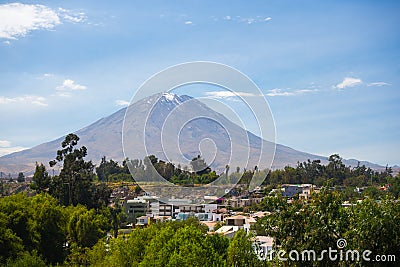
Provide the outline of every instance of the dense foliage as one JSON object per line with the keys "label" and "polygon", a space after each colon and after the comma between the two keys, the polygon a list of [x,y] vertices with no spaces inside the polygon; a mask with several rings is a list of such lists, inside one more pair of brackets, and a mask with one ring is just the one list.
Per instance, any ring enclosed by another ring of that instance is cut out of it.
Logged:
{"label": "dense foliage", "polygon": [[192,218],[182,222],[173,222],[155,223],[146,228],[134,229],[133,232],[125,237],[121,237],[104,242],[100,242],[85,254],[87,262],[95,266],[188,266],[257,266],[262,263],[257,260],[256,255],[253,250],[250,238],[244,231],[240,231],[234,238],[230,240],[223,236],[219,235],[207,235],[205,226],[201,225],[196,219]]}
{"label": "dense foliage", "polygon": [[116,162],[111,159],[107,162],[106,157],[103,157],[100,164],[99,165],[96,169],[97,176],[99,181],[133,181],[132,177],[129,172],[128,166],[127,165],[127,160],[123,161],[122,166],[121,166]]}
{"label": "dense foliage", "polygon": [[25,194],[21,193],[0,199],[0,264],[5,262],[9,259],[16,259],[21,257],[32,258],[40,257],[44,261],[49,264],[63,263],[69,253],[69,248],[74,247],[79,247],[83,248],[93,246],[110,228],[110,218],[107,209],[103,211],[87,210],[87,208],[79,205],[75,207],[72,206],[66,207],[59,205],[57,200],[47,194],[42,193],[32,197],[27,197]]}
{"label": "dense foliage", "polygon": [[218,178],[218,175],[208,167],[204,160],[200,156],[193,158],[190,163],[192,168],[197,171],[192,172],[188,170],[187,166],[182,168],[180,165],[176,166],[172,163],[163,161],[152,155],[151,155],[141,160],[136,159],[134,160],[124,160],[121,166],[116,162],[111,159],[107,161],[105,157],[102,160],[100,164],[96,169],[97,176],[100,181],[134,181],[129,171],[130,170],[133,176],[146,177],[147,180],[152,181],[156,179],[159,174],[165,179],[175,184],[183,185],[204,184],[210,183]]}
{"label": "dense foliage", "polygon": [[22,193],[0,199],[0,244],[0,264],[7,263],[11,266],[43,266],[47,264],[83,265],[106,266],[227,266],[244,266],[238,263],[255,261],[255,256],[248,236],[243,232],[231,240],[219,235],[206,235],[207,227],[199,223],[197,219],[191,218],[183,222],[176,222],[154,223],[146,228],[133,230],[131,234],[109,239],[105,233],[111,229],[111,215],[108,209],[100,211],[88,210],[82,205],[64,207],[58,204],[57,200],[46,194],[40,194],[33,197],[28,197]]}
{"label": "dense foliage", "polygon": [[[388,197],[380,202],[368,197],[355,204],[347,206],[342,205],[344,197],[338,192],[323,189],[320,193],[314,195],[309,204],[298,200],[289,204],[286,199],[278,195],[267,197],[262,203],[265,209],[271,211],[271,215],[263,217],[257,221],[253,228],[259,235],[265,235],[274,237],[279,248],[289,252],[293,250],[301,251],[312,249],[319,253],[323,250],[330,248],[337,249],[337,240],[343,238],[348,242],[345,249],[357,250],[361,252],[365,250],[372,250],[371,259],[376,255],[395,255],[396,259],[400,259],[400,206],[398,202]],[[306,261],[298,262],[292,262],[292,265],[302,266],[311,265],[330,265],[335,264],[326,256],[323,261],[315,262]],[[358,264],[366,264],[361,257],[359,262],[346,263],[347,265],[358,266]]]}
{"label": "dense foliage", "polygon": [[175,184],[182,185],[207,184],[214,181],[220,177],[220,182],[226,184],[236,184],[236,183],[248,185],[253,178],[260,180],[264,179],[263,185],[275,187],[282,184],[303,184],[307,183],[321,186],[329,182],[333,186],[356,187],[373,186],[389,184],[394,195],[398,197],[400,190],[400,182],[392,176],[392,170],[390,167],[381,171],[377,171],[363,165],[352,166],[345,166],[342,161],[339,155],[335,154],[329,157],[328,164],[324,165],[319,160],[299,162],[296,167],[287,166],[282,169],[272,170],[264,170],[258,169],[256,165],[254,169],[242,170],[237,166],[235,170],[230,172],[230,166],[226,164],[224,173],[218,174],[210,169],[205,162],[200,156],[193,158],[190,164],[192,170],[198,171],[190,171],[187,166],[176,166],[172,163],[163,161],[152,155],[147,157],[142,160],[130,160],[126,159],[121,165],[111,159],[107,161],[104,157],[96,171],[98,177],[100,181],[134,181],[129,171],[130,170],[134,176],[146,177],[149,181],[154,180],[157,175],[160,175],[167,180]]}
{"label": "dense foliage", "polygon": [[392,175],[392,169],[388,168],[380,172],[359,164],[353,167],[344,165],[339,155],[335,154],[329,157],[328,165],[324,165],[318,160],[310,161],[299,163],[296,168],[288,166],[281,170],[276,170],[269,172],[263,184],[275,185],[289,183],[293,184],[310,183],[320,186],[324,184],[328,181],[332,182],[332,185],[354,186],[381,185],[389,182],[389,180]]}

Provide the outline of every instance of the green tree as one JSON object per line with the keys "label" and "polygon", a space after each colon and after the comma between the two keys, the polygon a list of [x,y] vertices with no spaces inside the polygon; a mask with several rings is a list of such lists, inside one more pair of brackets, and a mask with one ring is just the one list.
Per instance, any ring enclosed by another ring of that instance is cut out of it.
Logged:
{"label": "green tree", "polygon": [[86,204],[87,207],[90,208],[100,209],[107,206],[109,202],[110,194],[111,196],[112,191],[106,184],[102,183],[96,185],[92,184],[90,189],[89,194],[91,194],[91,198],[89,199],[89,203]]}
{"label": "green tree", "polygon": [[227,181],[228,179],[228,175],[230,167],[228,164],[225,166],[225,177]]}
{"label": "green tree", "polygon": [[363,196],[368,196],[368,197],[373,199],[376,200],[380,199],[385,198],[386,194],[386,192],[380,190],[374,186],[370,186],[366,188],[362,193]]}
{"label": "green tree", "polygon": [[28,252],[24,252],[23,254],[18,257],[14,259],[10,258],[7,262],[5,266],[8,267],[24,267],[28,266],[33,267],[44,267],[48,266],[46,264],[40,256],[35,252],[30,253]]}
{"label": "green tree", "polygon": [[14,259],[19,256],[25,251],[32,253],[37,252],[47,263],[54,264],[62,262],[65,256],[63,246],[65,242],[65,221],[64,212],[55,199],[46,194],[41,194],[28,198],[24,193],[10,196],[0,199],[0,233],[1,231],[0,240],[1,247],[0,254],[0,262],[3,262],[7,259]]}
{"label": "green tree", "polygon": [[49,162],[51,168],[57,164],[63,164],[59,176],[54,176],[50,188],[50,194],[59,200],[62,205],[74,205],[81,204],[85,205],[89,208],[99,208],[103,205],[107,205],[110,191],[108,190],[106,185],[102,184],[97,188],[93,183],[94,172],[93,174],[94,166],[91,161],[85,161],[84,159],[88,153],[85,145],[78,149],[74,147],[78,144],[79,138],[76,134],[68,134],[62,144],[62,149],[57,151],[57,155],[55,160]]}
{"label": "green tree", "polygon": [[24,172],[19,172],[17,179],[17,182],[20,183],[25,182],[25,177],[23,173]]}
{"label": "green tree", "polygon": [[[15,258],[22,252],[24,248],[22,240],[9,226],[9,219],[7,215],[2,212],[1,214],[0,212],[0,248],[1,246],[0,253],[0,263],[4,263],[8,258]],[[0,207],[2,207],[1,203]]]}
{"label": "green tree", "polygon": [[397,200],[400,196],[400,173],[398,173],[396,177],[388,177],[388,182],[390,187],[389,189],[389,193],[390,191]]}
{"label": "green tree", "polygon": [[[400,256],[400,247],[397,240],[400,240],[400,206],[393,199],[385,198],[379,202],[369,197],[363,199],[361,203],[355,204],[348,207],[342,206],[343,198],[340,193],[324,189],[318,194],[313,195],[311,202],[307,203],[299,201],[294,201],[290,204],[287,203],[270,215],[259,219],[253,228],[258,234],[271,236],[275,238],[276,245],[287,252],[294,250],[300,251],[312,249],[318,253],[329,248],[337,248],[336,241],[341,238],[345,238],[348,244],[346,249],[362,251],[367,249],[372,251],[374,255],[381,254]],[[290,265],[315,266],[315,261],[302,261],[300,262],[289,262]],[[333,264],[327,257],[317,263],[323,266],[329,266]],[[362,262],[350,262],[345,264],[351,266],[357,266],[366,264]]]}
{"label": "green tree", "polygon": [[120,167],[117,162],[116,162],[111,159],[108,161],[107,161],[105,156],[104,156],[101,161],[100,165],[97,167],[96,168],[96,173],[98,177],[99,181],[108,181],[108,179],[110,175],[123,173],[123,168]]}
{"label": "green tree", "polygon": [[5,189],[3,181],[0,181],[0,196],[4,196],[5,192]]}
{"label": "green tree", "polygon": [[202,231],[190,225],[185,225],[184,227],[179,228],[175,231],[173,227],[169,226],[162,228],[157,236],[153,238],[146,250],[146,253],[142,261],[139,266],[208,266],[221,266],[223,262],[222,258],[214,251],[213,246],[205,236]]}
{"label": "green tree", "polygon": [[260,263],[254,251],[250,237],[245,231],[241,229],[235,235],[230,242],[227,251],[227,260],[228,266],[233,266],[237,267],[246,266],[256,266]]}
{"label": "green tree", "polygon": [[104,216],[100,213],[96,213],[95,209],[88,210],[83,206],[78,206],[71,209],[71,213],[69,219],[68,226],[67,224],[68,238],[71,243],[75,243],[79,247],[92,247],[97,243],[99,239],[105,236],[106,231],[110,229],[109,220]]}
{"label": "green tree", "polygon": [[342,237],[345,237],[348,243],[347,249],[356,249],[360,251],[368,250],[372,251],[373,255],[395,255],[396,261],[400,256],[400,205],[392,199],[388,197],[379,202],[376,201],[370,198],[366,198],[351,209],[348,212],[350,220],[350,226]]}
{"label": "green tree", "polygon": [[63,205],[76,205],[79,203],[87,205],[89,204],[91,184],[93,177],[93,170],[94,166],[91,161],[87,162],[83,159],[87,154],[87,150],[85,146],[83,146],[79,149],[73,148],[78,144],[79,138],[76,134],[68,134],[62,144],[62,149],[57,151],[57,156],[55,160],[49,162],[50,166],[53,167],[58,163],[62,163],[62,168],[58,179],[52,181],[55,182],[54,188],[51,193],[53,193],[54,197],[58,198]]}
{"label": "green tree", "polygon": [[62,262],[66,255],[63,247],[66,240],[66,236],[65,232],[66,222],[64,210],[58,204],[56,200],[47,194],[40,194],[30,199],[34,211],[32,211],[32,221],[34,221],[33,228],[39,238],[37,250],[46,262],[54,264]]}
{"label": "green tree", "polygon": [[114,208],[109,208],[111,220],[112,227],[113,233],[114,238],[117,238],[118,234],[119,226],[120,228],[121,223],[125,221],[127,216],[126,215],[119,204],[116,204]]}
{"label": "green tree", "polygon": [[192,226],[185,226],[177,231],[172,239],[167,243],[167,247],[174,252],[169,256],[168,266],[215,266],[222,266],[224,261],[214,248],[214,244],[210,243],[211,239],[207,239],[201,231],[197,229]]}
{"label": "green tree", "polygon": [[[214,235],[207,235],[206,238],[207,242],[208,242],[211,244],[212,248],[220,257],[224,262],[225,263],[227,259],[227,250],[229,246],[229,239],[226,237],[222,235],[216,234],[212,234]],[[216,230],[215,228],[214,226],[214,230]]]}
{"label": "green tree", "polygon": [[211,170],[208,166],[204,159],[199,155],[198,156],[192,159],[190,163],[190,164],[192,168],[193,172],[199,175],[207,174],[207,173],[211,172]]}
{"label": "green tree", "polygon": [[33,176],[33,180],[30,186],[30,187],[38,193],[44,192],[49,187],[51,180],[51,179],[45,167],[41,162],[40,166],[36,161],[36,166],[34,175]]}
{"label": "green tree", "polygon": [[33,250],[36,246],[38,241],[37,238],[37,234],[33,231],[31,231],[32,227],[31,212],[33,212],[29,199],[22,193],[18,194],[9,196],[1,199],[0,206],[1,214],[6,216],[2,218],[4,218],[5,222],[5,227],[11,230],[12,233],[20,239],[24,249]]}
{"label": "green tree", "polygon": [[[110,252],[108,255],[104,253],[107,248],[104,243],[96,244],[91,251],[90,257],[95,265],[110,266],[139,266],[147,252],[147,248],[152,239],[158,235],[161,227],[152,224],[150,227],[142,229],[137,229],[126,237],[119,236],[118,238],[110,240],[108,246]],[[153,267],[156,264],[152,264]]]}
{"label": "green tree", "polygon": [[132,176],[128,173],[124,173],[120,172],[122,173],[116,173],[112,174],[107,177],[107,181],[133,181]]}
{"label": "green tree", "polygon": [[129,235],[125,236],[118,235],[118,238],[108,240],[101,240],[89,251],[88,256],[90,260],[90,264],[97,266],[225,266],[226,251],[229,242],[228,239],[222,236],[206,236],[207,227],[201,224],[194,217],[185,221],[179,222],[175,221],[171,222],[155,223],[150,224],[147,228],[141,228],[133,230]]}

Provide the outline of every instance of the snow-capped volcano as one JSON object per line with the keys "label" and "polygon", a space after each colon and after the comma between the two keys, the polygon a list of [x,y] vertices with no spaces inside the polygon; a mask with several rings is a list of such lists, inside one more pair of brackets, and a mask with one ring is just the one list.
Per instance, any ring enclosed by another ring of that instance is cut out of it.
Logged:
{"label": "snow-capped volcano", "polygon": [[[150,96],[130,105],[128,109],[124,108],[107,117],[101,119],[90,125],[75,132],[80,138],[79,145],[85,145],[88,150],[87,158],[98,164],[103,156],[121,162],[124,158],[122,143],[122,131],[124,116],[130,119],[124,123],[129,126],[130,136],[128,147],[132,147],[132,151],[146,142],[146,152],[139,151],[135,157],[128,155],[130,159],[141,158],[153,154],[162,159],[179,157],[173,153],[180,152],[181,158],[188,159],[204,153],[207,161],[211,163],[206,156],[215,157],[211,164],[213,168],[223,170],[228,163],[233,160],[237,165],[231,167],[254,167],[251,157],[258,154],[262,146],[272,146],[273,144],[264,140],[253,134],[244,130],[221,114],[213,110],[201,102],[186,95],[181,96],[171,93],[164,93]],[[5,173],[32,172],[37,161],[46,164],[56,156],[56,152],[65,137],[61,137],[55,140],[41,144],[33,148],[0,157],[0,171]],[[299,162],[318,159],[323,163],[327,163],[327,157],[319,156],[301,152],[285,146],[277,144],[272,168],[282,168],[288,165],[294,166]],[[229,155],[232,148],[232,139],[235,147],[249,147],[251,151],[249,164],[247,160],[247,155],[237,154]],[[201,151],[201,140],[211,140],[205,150]],[[143,136],[143,125],[139,125],[145,117],[146,127],[145,136]],[[380,168],[381,166],[366,162],[361,162],[373,168]],[[166,151],[174,146],[177,141],[179,150]],[[209,150],[214,149],[214,145],[217,152],[215,155],[208,155]],[[176,129],[179,129],[179,138],[176,138]],[[186,118],[197,118],[192,120]]]}

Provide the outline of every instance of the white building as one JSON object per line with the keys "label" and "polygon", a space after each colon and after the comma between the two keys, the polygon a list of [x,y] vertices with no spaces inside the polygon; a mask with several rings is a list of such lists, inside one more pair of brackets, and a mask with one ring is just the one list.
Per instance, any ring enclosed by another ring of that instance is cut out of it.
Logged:
{"label": "white building", "polygon": [[231,239],[238,230],[243,229],[248,233],[250,230],[251,225],[253,225],[256,221],[254,218],[246,216],[241,215],[237,215],[235,216],[229,217],[225,219],[225,225],[220,228],[215,232],[221,234]]}
{"label": "white building", "polygon": [[257,255],[260,260],[265,260],[268,256],[270,252],[272,249],[274,240],[272,237],[266,236],[256,236],[253,241],[253,247]]}

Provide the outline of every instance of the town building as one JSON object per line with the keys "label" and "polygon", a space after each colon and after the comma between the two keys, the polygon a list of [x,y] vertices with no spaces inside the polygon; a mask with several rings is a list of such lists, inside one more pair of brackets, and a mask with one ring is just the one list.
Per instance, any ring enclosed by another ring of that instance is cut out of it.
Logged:
{"label": "town building", "polygon": [[241,229],[246,230],[244,231],[249,232],[250,230],[251,225],[255,224],[256,220],[253,218],[248,216],[240,215],[236,215],[231,217],[225,218],[225,225],[215,231],[215,233],[224,235],[225,236],[229,238],[232,238],[235,234],[235,233]]}

